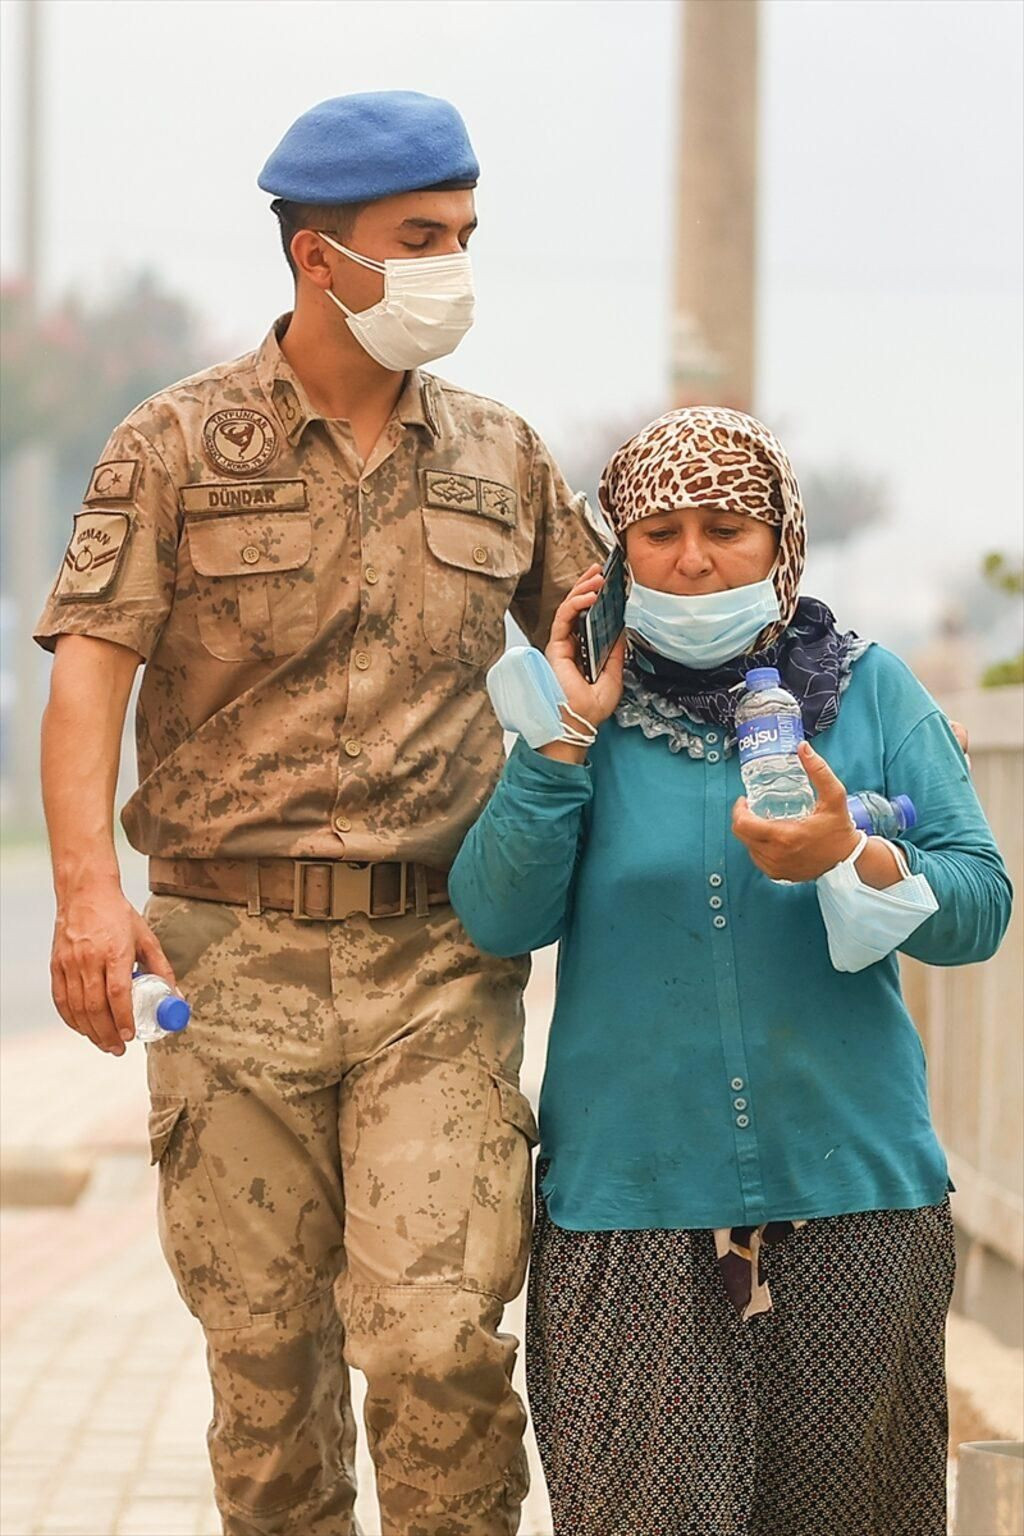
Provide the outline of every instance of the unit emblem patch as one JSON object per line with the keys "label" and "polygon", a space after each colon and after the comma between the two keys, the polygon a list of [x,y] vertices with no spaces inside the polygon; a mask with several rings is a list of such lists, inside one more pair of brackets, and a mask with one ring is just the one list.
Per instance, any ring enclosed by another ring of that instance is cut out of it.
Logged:
{"label": "unit emblem patch", "polygon": [[257,473],[269,463],[277,450],[277,435],[269,419],[261,413],[246,408],[231,408],[217,412],[206,420],[203,429],[203,444],[208,458],[218,469],[233,475],[249,475]]}

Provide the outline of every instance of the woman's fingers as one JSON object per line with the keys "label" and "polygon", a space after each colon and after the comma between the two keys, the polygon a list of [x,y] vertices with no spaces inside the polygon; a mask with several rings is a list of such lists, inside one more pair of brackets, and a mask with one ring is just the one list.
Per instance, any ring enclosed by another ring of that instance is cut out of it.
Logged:
{"label": "woman's fingers", "polygon": [[807,740],[799,743],[798,752],[801,762],[815,791],[818,804],[828,810],[841,809],[846,813],[846,789],[822,756],[815,751]]}
{"label": "woman's fingers", "polygon": [[[573,589],[557,610],[552,625],[550,640],[559,643],[574,638],[575,623],[580,613],[593,606],[599,594],[599,584],[597,588],[591,587],[587,590]],[[600,583],[600,576],[595,579]]]}

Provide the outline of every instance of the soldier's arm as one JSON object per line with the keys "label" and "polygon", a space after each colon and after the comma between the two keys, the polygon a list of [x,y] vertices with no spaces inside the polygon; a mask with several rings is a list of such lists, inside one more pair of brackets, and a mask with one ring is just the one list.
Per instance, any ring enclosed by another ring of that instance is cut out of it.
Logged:
{"label": "soldier's arm", "polygon": [[583,495],[574,495],[545,446],[530,433],[533,445],[528,482],[535,529],[534,556],[530,569],[521,579],[511,606],[513,615],[533,644],[542,649],[546,646],[555,612],[582,573],[595,562],[603,563],[610,547],[610,535],[599,531],[597,522]]}
{"label": "soldier's arm", "polygon": [[102,1049],[120,1055],[133,1032],[130,986],[133,959],[170,979],[166,961],[149,927],[123,896],[113,841],[113,810],[123,722],[137,665],[151,654],[173,602],[178,529],[175,483],[160,453],[132,420],[116,428],[90,477],[57,578],[36,628],[36,640],[56,655],[43,732],[44,801],[52,846],[57,907],[52,963],[53,996],[63,1020]]}
{"label": "soldier's arm", "polygon": [[90,636],[65,634],[57,641],[50,693],[42,727],[42,782],[44,807],[49,835],[57,909],[51,965],[53,1000],[64,1021],[105,1051],[123,1055],[123,1040],[132,1038],[131,970],[137,958],[150,970],[174,980],[157,939],[123,894],[113,835],[113,817],[122,730],[135,672],[142,658],[124,646]]}

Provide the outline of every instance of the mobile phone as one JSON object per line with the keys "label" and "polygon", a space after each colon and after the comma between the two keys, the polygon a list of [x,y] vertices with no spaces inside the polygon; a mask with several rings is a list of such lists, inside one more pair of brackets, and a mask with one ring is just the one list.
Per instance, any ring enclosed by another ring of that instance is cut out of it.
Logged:
{"label": "mobile phone", "polygon": [[587,680],[592,683],[596,682],[624,628],[626,599],[626,582],[625,563],[622,548],[617,545],[608,556],[602,571],[604,582],[596,603],[579,616],[577,623],[577,636],[579,643],[581,667]]}

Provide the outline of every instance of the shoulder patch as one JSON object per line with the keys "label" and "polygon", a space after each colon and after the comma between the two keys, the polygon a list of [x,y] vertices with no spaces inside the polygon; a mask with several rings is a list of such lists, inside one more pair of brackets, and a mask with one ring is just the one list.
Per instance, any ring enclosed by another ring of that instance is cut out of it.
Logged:
{"label": "shoulder patch", "polygon": [[54,595],[61,601],[103,598],[111,590],[127,544],[131,520],[127,512],[87,508],[76,515],[74,530],[65,554]]}
{"label": "shoulder patch", "polygon": [[247,408],[230,408],[216,412],[205,421],[202,434],[204,449],[208,458],[217,469],[233,475],[255,475],[271,461],[277,449],[277,435],[269,418],[261,413]]}
{"label": "shoulder patch", "polygon": [[139,476],[140,460],[103,461],[94,468],[83,501],[88,502],[103,500],[132,501]]}

